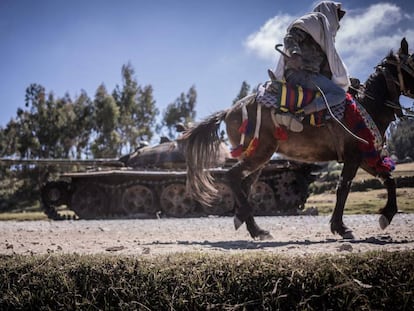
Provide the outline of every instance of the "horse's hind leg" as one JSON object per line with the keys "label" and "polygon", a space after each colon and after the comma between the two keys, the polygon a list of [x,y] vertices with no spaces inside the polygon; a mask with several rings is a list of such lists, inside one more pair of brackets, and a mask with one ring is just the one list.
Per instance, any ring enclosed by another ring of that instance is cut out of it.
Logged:
{"label": "horse's hind leg", "polygon": [[397,212],[398,211],[396,197],[396,185],[394,180],[388,172],[387,174],[383,176],[379,176],[382,178],[387,189],[388,199],[387,197],[387,202],[384,208],[380,209],[379,212],[381,215],[379,219],[379,224],[381,228],[381,229],[385,229],[391,222],[394,216]]}
{"label": "horse's hind leg", "polygon": [[343,222],[343,213],[345,205],[350,189],[352,181],[355,176],[359,166],[359,163],[351,161],[349,162],[345,162],[337,188],[336,193],[336,204],[330,221],[331,225],[331,233],[337,233],[346,239],[354,239],[352,232]]}
{"label": "horse's hind leg", "polygon": [[260,228],[255,221],[252,208],[248,201],[248,193],[253,182],[257,179],[260,174],[261,170],[257,168],[253,173],[247,162],[239,162],[230,169],[227,173],[228,182],[234,194],[237,206],[234,221],[236,231],[245,221],[247,229],[252,237],[252,238],[267,239],[272,238],[269,232]]}
{"label": "horse's hind leg", "polygon": [[[262,230],[257,224],[253,216],[249,215],[246,220],[246,226],[249,232],[259,232],[259,238],[262,240],[267,239],[271,239],[272,235],[267,231]],[[242,182],[242,188],[247,197],[248,197],[251,190],[252,185],[258,180],[262,171],[262,169],[258,169],[253,173],[246,177]]]}

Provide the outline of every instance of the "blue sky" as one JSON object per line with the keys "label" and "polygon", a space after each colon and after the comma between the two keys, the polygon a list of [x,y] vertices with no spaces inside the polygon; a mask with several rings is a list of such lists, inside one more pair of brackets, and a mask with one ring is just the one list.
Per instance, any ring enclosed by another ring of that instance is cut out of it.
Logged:
{"label": "blue sky", "polygon": [[[110,92],[121,83],[121,66],[130,62],[136,72],[136,79],[140,85],[152,85],[157,106],[161,112],[181,94],[194,85],[198,93],[197,120],[201,120],[213,112],[229,107],[239,91],[243,81],[247,81],[252,87],[267,80],[267,68],[274,68],[279,56],[273,48],[276,43],[281,43],[287,26],[296,17],[312,10],[315,2],[299,0],[294,1],[260,0],[212,0],[208,1],[186,0],[111,1],[103,0],[0,0],[0,126],[4,127],[10,119],[15,117],[17,108],[24,107],[25,89],[32,83],[40,84],[58,97],[63,97],[67,92],[74,99],[83,88],[92,99],[98,86],[103,82]],[[352,76],[365,80],[379,61],[392,49],[397,50],[402,37],[406,36],[412,52],[414,48],[414,1],[363,1],[351,0],[341,2],[347,11],[337,36],[337,46]],[[413,100],[403,100],[410,107]]]}

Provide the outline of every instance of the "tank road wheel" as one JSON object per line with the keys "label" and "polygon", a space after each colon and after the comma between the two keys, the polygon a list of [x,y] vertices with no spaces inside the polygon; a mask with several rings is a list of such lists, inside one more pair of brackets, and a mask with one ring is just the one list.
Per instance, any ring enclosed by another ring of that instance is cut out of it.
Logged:
{"label": "tank road wheel", "polygon": [[253,206],[255,215],[274,215],[276,210],[276,202],[274,193],[271,187],[267,183],[259,181],[252,185],[251,190],[248,197],[249,203]]}
{"label": "tank road wheel", "polygon": [[277,179],[274,180],[273,184],[275,195],[278,199],[278,212],[287,215],[296,215],[302,201],[301,198],[303,194],[297,189],[298,178],[293,171],[284,172],[279,175]]}
{"label": "tank road wheel", "polygon": [[69,183],[62,181],[53,181],[47,183],[41,189],[41,197],[45,214],[51,219],[58,220],[65,219],[65,217],[59,214],[55,207],[62,205],[68,205],[70,196]]}
{"label": "tank road wheel", "polygon": [[83,184],[77,186],[75,191],[72,197],[71,203],[71,207],[78,216],[83,219],[92,219],[101,217],[105,216],[107,210],[108,204],[108,198],[103,188],[93,184]]}
{"label": "tank road wheel", "polygon": [[146,214],[151,215],[155,215],[156,210],[154,202],[154,196],[152,191],[148,187],[140,185],[133,185],[125,190],[122,196],[122,208],[124,212],[125,210],[126,215]]}
{"label": "tank road wheel", "polygon": [[230,187],[224,183],[219,182],[215,184],[216,187],[218,191],[218,196],[219,198],[217,202],[216,202],[211,206],[202,206],[204,212],[209,215],[223,215],[228,213],[232,211],[235,203],[233,193]]}
{"label": "tank road wheel", "polygon": [[162,192],[160,201],[163,212],[170,216],[175,217],[182,217],[187,215],[192,212],[194,208],[194,204],[191,196],[187,193],[185,184],[174,183],[176,184],[171,184],[164,188]]}
{"label": "tank road wheel", "polygon": [[42,199],[45,204],[51,206],[57,206],[65,204],[67,204],[69,192],[69,184],[66,182],[60,181],[56,181],[58,182],[48,182],[41,190]]}

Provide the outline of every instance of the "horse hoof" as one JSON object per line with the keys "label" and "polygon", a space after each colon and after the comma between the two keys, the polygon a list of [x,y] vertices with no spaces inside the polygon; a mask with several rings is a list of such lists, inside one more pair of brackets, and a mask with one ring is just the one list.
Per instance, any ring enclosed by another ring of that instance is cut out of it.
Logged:
{"label": "horse hoof", "polygon": [[238,230],[243,223],[237,216],[234,216],[234,222],[235,230]]}
{"label": "horse hoof", "polygon": [[266,232],[260,234],[258,237],[260,241],[271,240],[273,239],[273,237],[270,233],[266,231]]}
{"label": "horse hoof", "polygon": [[353,231],[349,231],[345,232],[343,235],[342,233],[342,238],[345,239],[350,240],[354,240],[355,238],[355,237],[352,232]]}
{"label": "horse hoof", "polygon": [[387,218],[383,215],[382,214],[379,218],[379,224],[381,229],[383,230],[387,227],[388,227],[390,223]]}

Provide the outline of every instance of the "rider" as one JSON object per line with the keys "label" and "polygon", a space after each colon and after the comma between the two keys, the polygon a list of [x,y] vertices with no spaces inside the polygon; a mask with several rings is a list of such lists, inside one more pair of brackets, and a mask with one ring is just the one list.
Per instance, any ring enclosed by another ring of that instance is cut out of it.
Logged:
{"label": "rider", "polygon": [[[339,22],[345,14],[340,3],[329,1],[322,1],[314,8],[313,12],[307,14],[297,19],[288,27],[286,36],[284,38],[284,49],[287,56],[280,57],[275,73],[276,78],[280,80],[285,79],[289,84],[300,85],[305,88],[317,89],[317,86],[324,93],[326,100],[330,107],[339,105],[345,100],[345,93],[350,84],[347,69],[335,48],[335,39],[337,31],[340,27]],[[305,106],[302,114],[280,113],[277,114],[277,119],[291,130],[299,132],[304,128],[301,122],[304,116],[327,108],[323,97],[316,97],[309,105]]]}

